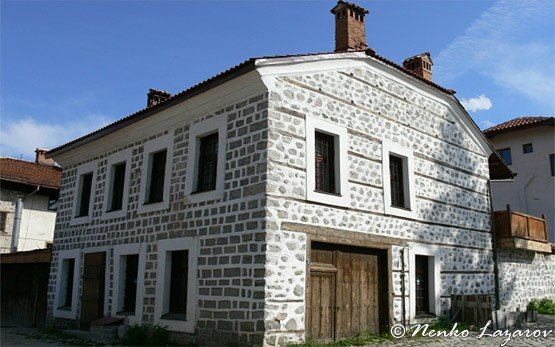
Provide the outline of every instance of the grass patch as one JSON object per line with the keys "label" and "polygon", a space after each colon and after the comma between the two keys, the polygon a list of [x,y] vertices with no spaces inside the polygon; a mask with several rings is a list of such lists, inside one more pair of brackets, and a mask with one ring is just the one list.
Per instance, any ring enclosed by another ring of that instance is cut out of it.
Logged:
{"label": "grass patch", "polygon": [[57,329],[51,328],[46,329],[41,329],[40,331],[29,334],[27,338],[42,340],[60,342],[64,344],[75,346],[103,346],[104,344],[99,342],[88,339],[85,339],[62,331]]}

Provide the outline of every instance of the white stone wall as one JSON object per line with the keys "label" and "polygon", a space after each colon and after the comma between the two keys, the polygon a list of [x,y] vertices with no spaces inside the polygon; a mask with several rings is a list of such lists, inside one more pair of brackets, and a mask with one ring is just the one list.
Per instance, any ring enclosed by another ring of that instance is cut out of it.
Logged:
{"label": "white stone wall", "polygon": [[[224,193],[221,199],[189,204],[184,201],[189,147],[189,125],[185,122],[180,126],[119,148],[92,159],[97,162],[96,180],[93,184],[94,203],[92,217],[88,224],[71,226],[74,200],[73,191],[77,179],[76,174],[79,163],[64,169],[53,253],[49,290],[49,314],[51,318],[54,303],[58,254],[61,250],[101,247],[108,250],[107,255],[110,265],[106,270],[109,281],[106,290],[108,315],[112,314],[113,284],[113,246],[129,243],[141,243],[146,250],[146,270],[144,274],[144,297],[140,314],[143,324],[153,324],[155,303],[159,298],[156,291],[157,258],[158,240],[191,236],[199,236],[196,324],[196,333],[201,339],[247,343],[261,343],[264,329],[264,283],[266,238],[264,233],[267,127],[267,94],[259,94],[245,100],[241,100],[199,118],[195,123],[218,114],[227,118],[227,135],[225,159]],[[168,159],[171,163],[170,209],[139,214],[141,176],[142,164],[145,159],[143,148],[146,141],[170,133],[172,146]],[[129,196],[126,216],[113,219],[102,218],[108,178],[107,158],[111,153],[131,149]],[[77,320],[50,318],[51,324],[61,326],[77,326]],[[80,317],[80,302],[78,304],[76,317]]]}
{"label": "white stone wall", "polygon": [[[346,68],[346,70],[275,77],[274,88],[270,90],[268,164],[268,240],[266,280],[266,345],[278,345],[305,339],[305,305],[306,263],[299,260],[306,258],[308,245],[304,233],[281,230],[282,223],[291,222],[327,227],[394,238],[439,248],[441,314],[448,314],[450,294],[494,294],[494,282],[490,227],[491,222],[487,184],[489,175],[487,157],[465,131],[449,108],[423,92],[418,92],[368,68]],[[317,203],[306,201],[306,146],[305,121],[308,116],[346,127],[348,133],[349,201],[348,207],[334,206],[322,201]],[[390,140],[414,151],[416,213],[414,218],[400,218],[384,214],[382,164],[382,140]],[[392,248],[393,284],[393,321],[401,320],[401,277],[400,246]],[[298,243],[294,248],[289,247],[293,239]],[[408,260],[404,266],[408,272]],[[407,297],[407,308],[411,300]]]}
{"label": "white stone wall", "polygon": [[518,307],[521,311],[525,311],[527,306],[531,299],[551,298],[555,301],[555,255],[549,254],[544,254],[520,250],[498,250],[498,257],[501,309],[508,311],[516,311]]}

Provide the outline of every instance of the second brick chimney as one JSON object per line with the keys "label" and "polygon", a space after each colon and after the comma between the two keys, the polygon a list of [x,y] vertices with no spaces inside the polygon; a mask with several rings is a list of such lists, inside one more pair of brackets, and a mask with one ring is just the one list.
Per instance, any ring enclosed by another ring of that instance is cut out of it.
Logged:
{"label": "second brick chimney", "polygon": [[35,160],[36,163],[42,165],[54,166],[56,164],[54,160],[50,158],[48,160],[45,156],[45,153],[48,151],[45,149],[37,148],[35,151],[36,155]]}
{"label": "second brick chimney", "polygon": [[151,88],[148,93],[147,96],[147,107],[151,107],[156,105],[170,98],[171,94],[168,92]]}
{"label": "second brick chimney", "polygon": [[426,52],[409,58],[403,61],[403,67],[408,70],[417,75],[429,81],[432,81],[432,69],[433,63],[431,59],[431,55],[430,52]]}
{"label": "second brick chimney", "polygon": [[331,12],[335,17],[335,52],[342,52],[358,50],[363,50],[367,48],[364,18],[369,11],[355,4],[345,2],[340,0],[331,10]]}

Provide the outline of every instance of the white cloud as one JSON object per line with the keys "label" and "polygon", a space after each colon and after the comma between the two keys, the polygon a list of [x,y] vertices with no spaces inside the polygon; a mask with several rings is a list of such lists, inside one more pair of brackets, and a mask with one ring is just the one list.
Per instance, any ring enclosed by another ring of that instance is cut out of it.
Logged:
{"label": "white cloud", "polygon": [[481,130],[482,129],[486,129],[491,127],[497,124],[489,120],[484,120],[479,122]]}
{"label": "white cloud", "polygon": [[79,119],[62,124],[58,124],[38,121],[33,117],[25,117],[21,119],[13,121],[3,121],[0,130],[0,149],[3,155],[19,158],[21,156],[28,159],[34,158],[34,151],[37,147],[50,149],[60,145],[91,132],[110,123],[110,121],[107,117],[99,115],[91,115]]}
{"label": "white cloud", "polygon": [[456,78],[468,72],[477,73],[488,78],[496,84],[513,92],[522,94],[533,100],[551,105],[555,89],[555,66],[552,61],[555,54],[553,43],[548,40],[541,41],[532,37],[539,27],[548,22],[551,23],[554,6],[552,1],[517,1],[503,0],[497,2],[468,27],[465,32],[439,53],[435,60],[435,76],[443,83]]}
{"label": "white cloud", "polygon": [[479,96],[474,98],[467,99],[463,99],[462,98],[461,103],[465,108],[466,109],[471,111],[474,112],[491,109],[492,105],[492,103],[490,99],[484,95],[483,94]]}

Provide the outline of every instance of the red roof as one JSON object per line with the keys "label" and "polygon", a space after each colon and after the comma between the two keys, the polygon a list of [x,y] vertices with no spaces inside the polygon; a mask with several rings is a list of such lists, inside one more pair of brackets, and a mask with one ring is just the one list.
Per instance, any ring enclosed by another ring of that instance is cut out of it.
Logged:
{"label": "red roof", "polygon": [[504,133],[545,125],[554,125],[554,117],[549,117],[537,116],[535,117],[532,116],[528,117],[522,117],[516,118],[494,126],[487,129],[482,132],[488,137],[492,137],[500,133]]}
{"label": "red roof", "polygon": [[11,158],[4,157],[0,159],[0,179],[20,183],[43,187],[47,188],[60,189],[61,185],[62,169],[56,166],[42,165],[32,162]]}

